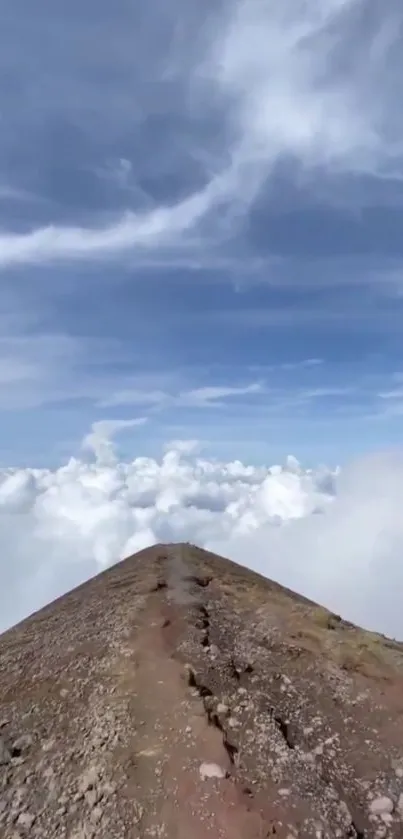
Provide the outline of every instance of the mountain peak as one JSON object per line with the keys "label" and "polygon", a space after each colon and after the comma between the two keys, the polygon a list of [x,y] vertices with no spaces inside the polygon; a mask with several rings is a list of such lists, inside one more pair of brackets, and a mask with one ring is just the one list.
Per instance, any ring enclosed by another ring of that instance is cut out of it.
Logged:
{"label": "mountain peak", "polygon": [[403,645],[356,627],[312,602],[229,561],[186,543],[150,547],[119,563],[46,607],[0,636],[0,836],[11,839],[25,836],[74,839],[149,839],[261,839],[272,836],[278,839],[333,839],[403,836]]}

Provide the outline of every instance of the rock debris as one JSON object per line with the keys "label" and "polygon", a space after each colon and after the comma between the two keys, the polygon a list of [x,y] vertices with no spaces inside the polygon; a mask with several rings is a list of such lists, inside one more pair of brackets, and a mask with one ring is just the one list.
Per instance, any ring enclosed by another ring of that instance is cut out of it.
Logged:
{"label": "rock debris", "polygon": [[403,644],[353,626],[302,597],[231,562],[187,544],[154,546],[114,566],[0,636],[0,839],[210,839],[395,839],[403,837]]}

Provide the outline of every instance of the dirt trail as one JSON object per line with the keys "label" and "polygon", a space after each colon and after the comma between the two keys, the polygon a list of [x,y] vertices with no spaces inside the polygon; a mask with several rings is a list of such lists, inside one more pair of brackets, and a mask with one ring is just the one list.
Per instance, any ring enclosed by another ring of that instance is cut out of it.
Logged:
{"label": "dirt trail", "polygon": [[[173,839],[200,839],[211,836],[215,839],[260,839],[267,835],[267,828],[260,815],[250,811],[250,803],[237,784],[230,757],[224,745],[222,731],[210,724],[199,692],[189,685],[189,672],[174,651],[187,630],[186,616],[181,614],[180,607],[193,608],[196,616],[203,602],[192,590],[190,570],[183,561],[180,549],[170,549],[166,573],[167,587],[153,594],[141,618],[134,650],[136,661],[136,690],[133,696],[133,715],[140,727],[136,741],[136,766],[132,780],[132,792],[135,798],[142,796],[142,791],[147,789],[147,801],[142,804],[144,811],[139,826],[139,835],[166,836]],[[202,772],[213,775],[203,779]]]}

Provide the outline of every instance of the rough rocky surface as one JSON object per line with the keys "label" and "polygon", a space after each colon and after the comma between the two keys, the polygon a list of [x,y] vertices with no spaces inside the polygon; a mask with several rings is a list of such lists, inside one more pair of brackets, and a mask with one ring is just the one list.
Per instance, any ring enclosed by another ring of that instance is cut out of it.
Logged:
{"label": "rough rocky surface", "polygon": [[337,839],[403,837],[403,645],[357,628],[304,599],[232,563],[189,545],[160,545],[133,556],[65,596],[0,637],[0,836],[9,839],[40,837],[48,839],[236,839]]}

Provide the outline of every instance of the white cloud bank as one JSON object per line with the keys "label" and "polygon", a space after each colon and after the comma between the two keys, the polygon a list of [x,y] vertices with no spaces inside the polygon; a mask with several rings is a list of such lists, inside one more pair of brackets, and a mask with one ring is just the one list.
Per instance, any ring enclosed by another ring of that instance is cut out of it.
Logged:
{"label": "white cloud bank", "polygon": [[194,442],[172,442],[160,461],[139,456],[126,464],[115,459],[107,436],[119,430],[119,426],[98,423],[84,442],[96,452],[93,462],[73,458],[64,466],[54,471],[47,469],[3,469],[0,474],[0,629],[6,628],[45,603],[124,556],[153,543],[186,540],[216,550],[329,606],[344,616],[365,625],[403,639],[401,595],[403,588],[403,519],[400,508],[403,491],[403,455],[374,455],[340,472],[303,470],[294,458],[289,457],[285,466],[260,467],[202,459]]}

